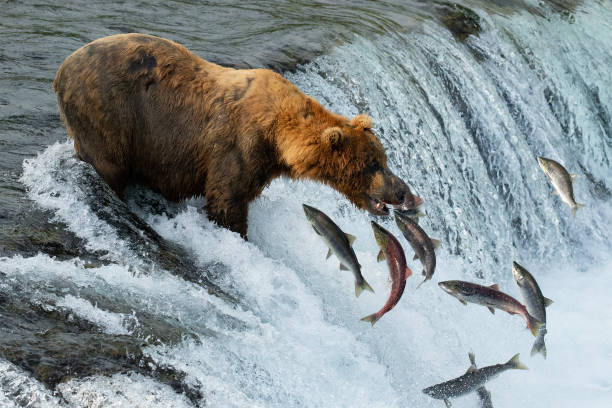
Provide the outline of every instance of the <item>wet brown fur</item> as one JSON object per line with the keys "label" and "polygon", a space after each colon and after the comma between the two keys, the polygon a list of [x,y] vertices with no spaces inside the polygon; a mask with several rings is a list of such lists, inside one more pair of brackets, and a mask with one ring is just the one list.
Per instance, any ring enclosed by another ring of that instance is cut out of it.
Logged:
{"label": "wet brown fur", "polygon": [[120,195],[129,181],[146,184],[172,201],[198,195],[205,195],[208,217],[223,226],[246,236],[248,204],[276,177],[283,175],[298,179],[312,179],[328,184],[342,193],[361,209],[367,206],[363,192],[372,191],[383,194],[388,187],[379,170],[388,171],[383,147],[371,130],[371,119],[361,114],[351,120],[327,111],[314,99],[305,95],[280,75],[265,69],[234,70],[205,61],[175,42],[143,34],[121,34],[99,39],[82,47],[69,56],[59,68],[54,84],[61,115],[79,158],[92,164],[103,179]]}

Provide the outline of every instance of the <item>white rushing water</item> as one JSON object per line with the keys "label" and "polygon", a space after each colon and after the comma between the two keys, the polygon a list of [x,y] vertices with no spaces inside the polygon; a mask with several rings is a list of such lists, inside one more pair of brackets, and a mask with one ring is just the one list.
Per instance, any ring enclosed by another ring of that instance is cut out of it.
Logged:
{"label": "white rushing water", "polygon": [[[359,319],[378,310],[386,301],[389,287],[386,263],[376,263],[377,249],[366,214],[353,208],[341,195],[319,184],[276,179],[250,207],[248,243],[207,221],[198,199],[172,205],[151,193],[137,188],[128,192],[128,206],[165,239],[183,246],[199,265],[223,264],[227,271],[215,281],[222,289],[243,300],[237,307],[160,268],[147,268],[147,258],[92,206],[86,185],[94,174],[88,165],[74,159],[70,142],[56,144],[24,164],[23,180],[33,201],[55,213],[93,251],[104,251],[108,265],[92,268],[81,260],[59,261],[46,256],[0,258],[0,269],[7,281],[27,288],[32,301],[69,311],[110,334],[139,337],[143,315],[179,322],[186,334],[178,343],[157,342],[144,350],[153,360],[187,373],[186,382],[201,385],[207,407],[443,407],[443,403],[423,395],[422,388],[462,375],[469,365],[467,352],[474,351],[478,366],[502,363],[518,352],[530,371],[508,371],[488,384],[495,407],[609,407],[612,403],[612,341],[612,299],[607,292],[612,285],[610,179],[612,80],[612,9],[595,1],[577,12],[573,21],[553,14],[544,18],[524,13],[483,17],[483,32],[462,45],[439,27],[426,23],[422,31],[369,41],[360,38],[316,60],[287,78],[333,111],[350,116],[364,110],[372,116],[393,168],[426,202],[426,215],[420,223],[431,236],[442,240],[434,279],[418,289],[420,264],[410,261],[414,273],[399,304],[373,327]],[[189,400],[151,378],[132,373],[74,379],[57,387],[55,396],[10,363],[0,360],[0,406],[18,406],[25,400],[36,406],[189,406]],[[466,307],[440,290],[435,282],[462,278],[487,285],[497,281],[504,292],[519,296],[511,276],[512,260],[521,263],[536,276],[545,295],[556,302],[548,308],[547,360],[528,356],[534,339],[520,317],[471,305]],[[302,203],[313,205],[330,215],[345,231],[356,236],[355,249],[366,278],[376,291],[355,299],[352,274],[339,270],[336,258],[324,259],[327,249],[303,216]],[[587,204],[572,220],[569,208],[556,197],[536,161],[537,155],[553,158],[581,176],[575,184],[576,201]],[[453,400],[455,407],[477,407],[475,394]],[[166,212],[151,211],[143,202],[160,200]],[[390,219],[381,223],[400,236]],[[402,238],[409,260],[413,255]]]}

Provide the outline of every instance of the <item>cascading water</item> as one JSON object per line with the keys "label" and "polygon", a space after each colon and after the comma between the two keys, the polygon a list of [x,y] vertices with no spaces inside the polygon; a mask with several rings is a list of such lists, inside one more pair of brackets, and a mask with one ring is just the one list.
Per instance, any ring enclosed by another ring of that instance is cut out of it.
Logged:
{"label": "cascading water", "polygon": [[[373,327],[359,320],[384,305],[389,287],[385,263],[378,264],[369,216],[351,206],[340,194],[316,183],[275,180],[249,208],[249,243],[209,222],[201,211],[202,199],[173,204],[142,188],[130,189],[125,204],[114,197],[90,166],[74,158],[70,142],[57,143],[24,163],[22,180],[32,201],[54,213],[100,259],[93,265],[86,259],[59,260],[45,255],[0,257],[0,298],[27,292],[28,301],[48,313],[63,313],[109,337],[144,343],[141,356],[160,370],[168,366],[180,373],[189,391],[182,393],[169,383],[136,371],[76,378],[59,384],[54,395],[16,365],[0,358],[0,405],[151,406],[276,407],[439,407],[443,404],[422,394],[422,388],[463,374],[469,365],[467,352],[475,352],[479,366],[502,363],[518,352],[530,371],[505,373],[488,385],[495,406],[608,407],[612,402],[611,358],[612,305],[606,289],[612,284],[611,232],[612,78],[612,11],[606,2],[587,2],[570,15],[528,13],[490,14],[476,7],[483,31],[461,43],[434,22],[424,21],[422,30],[372,38],[357,37],[285,76],[332,111],[349,116],[365,111],[374,118],[377,133],[387,150],[391,169],[427,201],[421,226],[441,242],[435,278],[415,291],[419,276],[409,278],[402,301]],[[438,288],[437,281],[460,278],[486,284],[498,282],[502,290],[516,296],[510,266],[515,259],[538,277],[544,294],[556,302],[548,309],[548,360],[528,357],[533,339],[520,318],[474,306],[465,307]],[[352,274],[339,270],[335,258],[325,261],[326,248],[303,216],[301,203],[309,203],[330,215],[344,230],[356,236],[355,249],[366,278],[376,291],[355,299]],[[537,165],[538,154],[560,161],[570,172],[582,175],[574,185],[577,201],[587,205],[573,218]],[[208,284],[175,275],[180,262],[192,263]],[[453,400],[454,407],[476,406],[475,395]],[[391,218],[380,222],[400,237]],[[169,252],[182,261],[159,262]],[[410,262],[417,276],[421,264]],[[413,254],[401,238],[409,259]]]}

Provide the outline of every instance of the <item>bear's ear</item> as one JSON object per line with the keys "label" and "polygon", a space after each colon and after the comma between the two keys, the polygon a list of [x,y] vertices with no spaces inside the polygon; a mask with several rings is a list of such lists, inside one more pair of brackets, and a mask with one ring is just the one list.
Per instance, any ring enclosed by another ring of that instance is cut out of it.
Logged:
{"label": "bear's ear", "polygon": [[325,129],[321,136],[321,139],[323,143],[330,146],[335,149],[339,146],[341,142],[343,137],[341,129],[338,127],[330,127]]}
{"label": "bear's ear", "polygon": [[349,124],[354,128],[358,129],[359,130],[368,130],[370,129],[374,126],[370,117],[364,114],[361,114],[356,116],[351,120]]}

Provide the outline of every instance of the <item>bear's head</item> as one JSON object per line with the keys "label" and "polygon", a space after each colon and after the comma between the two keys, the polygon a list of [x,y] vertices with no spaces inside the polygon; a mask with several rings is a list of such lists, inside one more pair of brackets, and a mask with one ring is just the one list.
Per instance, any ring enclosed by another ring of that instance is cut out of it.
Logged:
{"label": "bear's head", "polygon": [[384,148],[372,130],[372,121],[367,115],[358,115],[349,121],[345,119],[335,126],[327,127],[318,134],[308,138],[308,145],[303,147],[299,158],[292,167],[292,174],[297,177],[314,179],[326,183],[342,193],[359,208],[364,209],[376,215],[386,215],[390,212],[386,204],[405,209],[411,209],[421,204],[424,200],[412,194],[408,186],[390,171],[387,165],[387,159]]}

